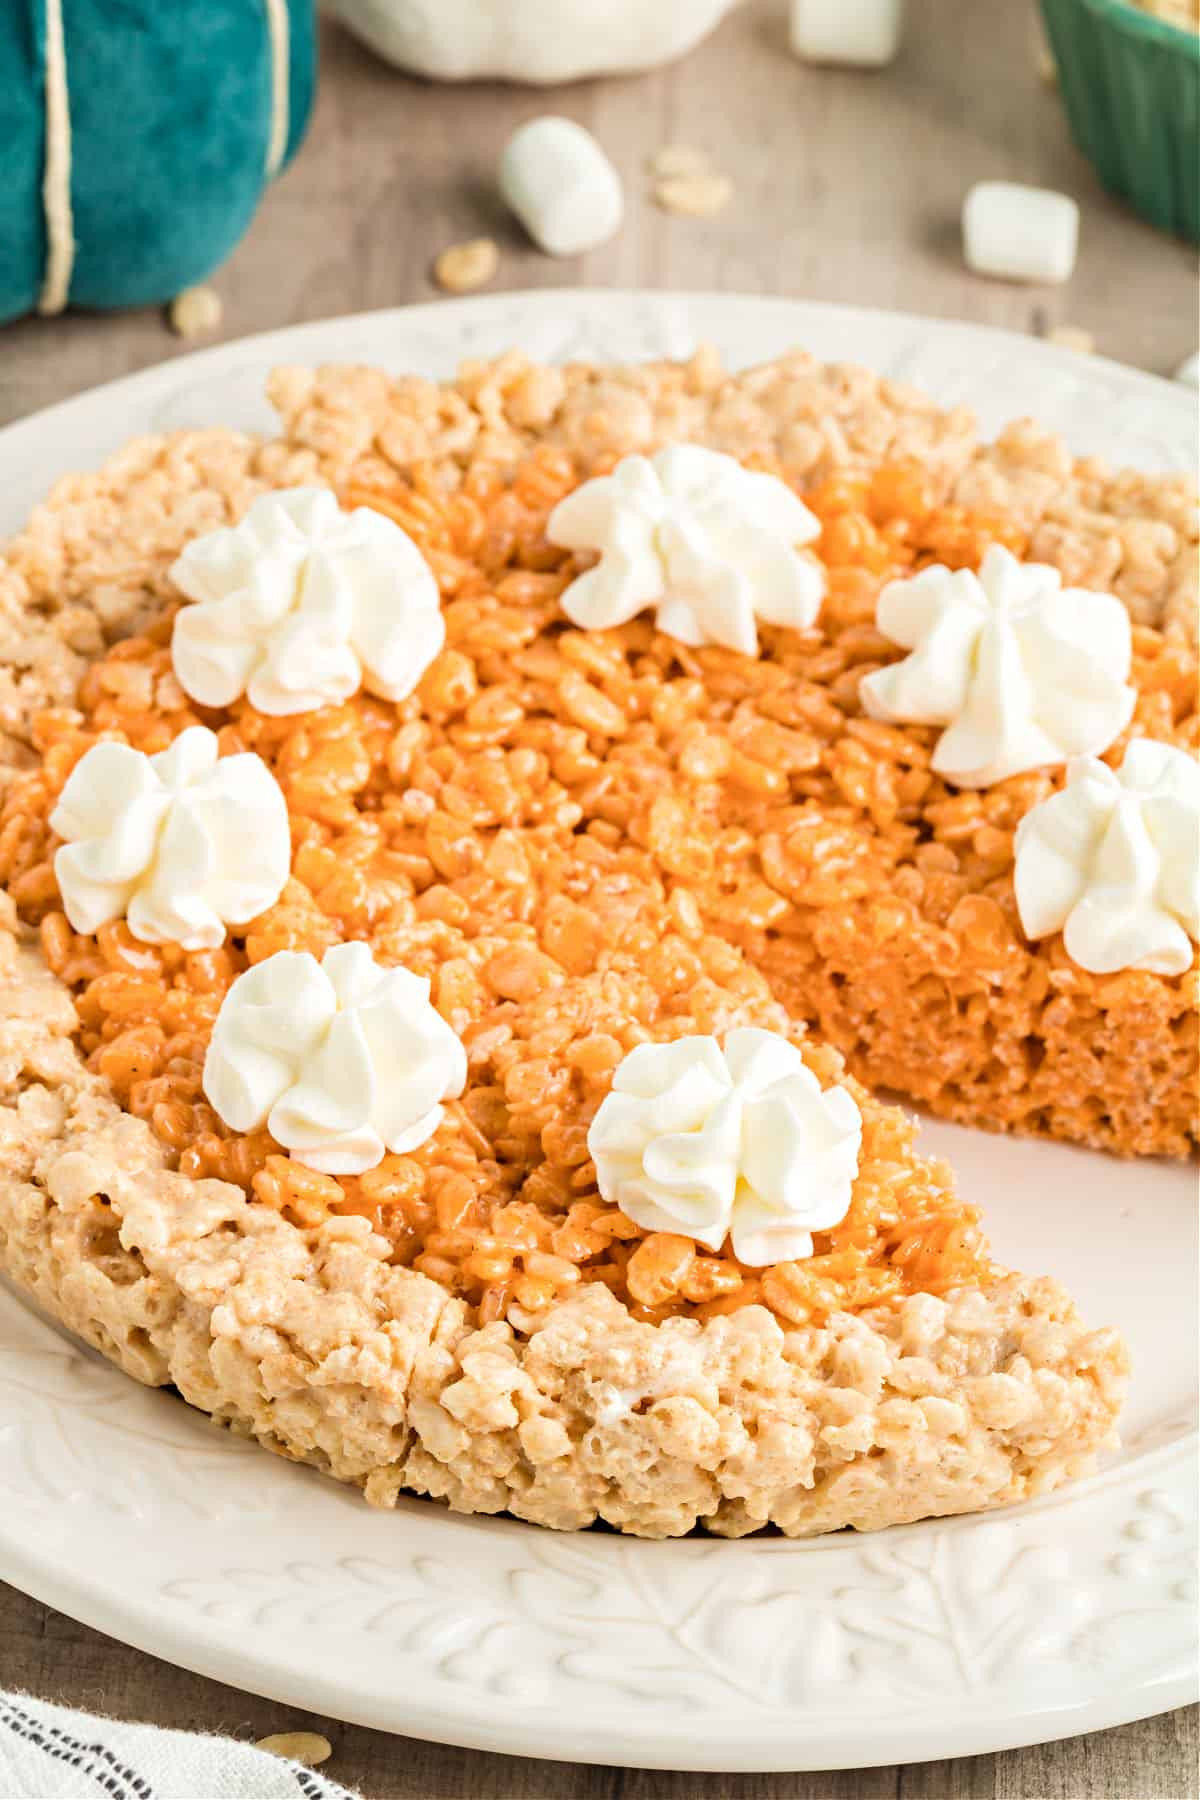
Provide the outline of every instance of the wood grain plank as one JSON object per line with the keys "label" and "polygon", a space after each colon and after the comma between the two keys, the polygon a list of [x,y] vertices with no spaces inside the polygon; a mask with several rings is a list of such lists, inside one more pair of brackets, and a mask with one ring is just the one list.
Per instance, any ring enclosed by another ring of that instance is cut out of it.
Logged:
{"label": "wood grain plank", "polygon": [[899,1800],[1194,1800],[1197,1790],[1198,1728],[1200,1709],[1192,1707],[1109,1731],[987,1756],[907,1766],[900,1771]]}

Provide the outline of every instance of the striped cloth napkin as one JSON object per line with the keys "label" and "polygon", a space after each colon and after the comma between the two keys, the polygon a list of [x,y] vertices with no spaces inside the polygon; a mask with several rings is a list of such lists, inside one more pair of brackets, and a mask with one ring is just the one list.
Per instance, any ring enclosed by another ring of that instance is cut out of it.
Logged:
{"label": "striped cloth napkin", "polygon": [[355,1800],[355,1796],[311,1768],[233,1739],[127,1723],[67,1709],[20,1693],[0,1692],[0,1794],[7,1800],[195,1800]]}

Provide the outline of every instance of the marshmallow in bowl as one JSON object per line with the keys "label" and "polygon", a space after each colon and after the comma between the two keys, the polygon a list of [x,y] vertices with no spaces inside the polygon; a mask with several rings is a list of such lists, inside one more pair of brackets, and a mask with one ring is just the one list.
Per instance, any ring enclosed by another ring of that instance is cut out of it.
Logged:
{"label": "marshmallow in bowl", "polygon": [[878,68],[893,60],[899,47],[903,24],[904,0],[791,0],[790,43],[793,54],[807,61]]}
{"label": "marshmallow in bowl", "polygon": [[1056,191],[1002,181],[984,181],[972,186],[963,204],[962,225],[965,261],[973,272],[1009,280],[1057,284],[1067,281],[1074,270],[1078,245],[1079,207],[1072,198]]}
{"label": "marshmallow in bowl", "polygon": [[596,247],[616,234],[623,217],[623,194],[619,175],[598,142],[586,130],[569,119],[546,115],[528,122],[513,134],[500,161],[499,186],[504,200],[542,250],[553,256],[571,256]]}

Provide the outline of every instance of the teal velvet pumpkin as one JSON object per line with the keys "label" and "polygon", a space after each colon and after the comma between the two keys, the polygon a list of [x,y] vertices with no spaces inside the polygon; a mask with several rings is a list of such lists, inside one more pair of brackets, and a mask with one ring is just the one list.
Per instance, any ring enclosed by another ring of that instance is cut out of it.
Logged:
{"label": "teal velvet pumpkin", "polygon": [[311,109],[315,72],[314,0],[0,0],[0,321],[62,303],[108,309],[164,301],[217,268],[239,241],[269,180],[298,147]]}

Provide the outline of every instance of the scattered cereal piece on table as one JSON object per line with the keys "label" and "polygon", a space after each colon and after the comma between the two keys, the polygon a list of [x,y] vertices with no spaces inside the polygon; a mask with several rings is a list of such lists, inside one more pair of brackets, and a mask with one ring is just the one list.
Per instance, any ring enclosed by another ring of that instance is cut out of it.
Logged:
{"label": "scattered cereal piece on table", "polygon": [[271,1754],[297,1762],[309,1767],[315,1767],[329,1758],[332,1753],[332,1747],[328,1739],[321,1734],[307,1731],[295,1731],[271,1734],[256,1742],[255,1747]]}
{"label": "scattered cereal piece on table", "polygon": [[1046,335],[1048,343],[1086,355],[1094,352],[1095,342],[1093,335],[1086,329],[1068,324],[1053,327]]}
{"label": "scattered cereal piece on table", "polygon": [[594,248],[612,237],[621,225],[624,208],[622,185],[618,173],[595,137],[570,119],[547,115],[523,124],[509,140],[500,162],[499,185],[503,199],[541,249],[553,256],[571,256]]}
{"label": "scattered cereal piece on table", "polygon": [[183,290],[171,301],[169,309],[169,324],[178,336],[190,339],[211,333],[220,327],[223,309],[219,295],[213,288],[206,286],[193,286]]}
{"label": "scattered cereal piece on table", "polygon": [[647,167],[650,173],[659,178],[668,178],[704,174],[710,169],[710,159],[707,153],[698,147],[685,144],[670,144],[662,147],[647,159]]}
{"label": "scattered cereal piece on table", "polygon": [[658,180],[654,190],[654,199],[663,210],[683,216],[700,217],[714,216],[726,206],[732,194],[732,184],[726,176],[714,173],[690,174]]}
{"label": "scattered cereal piece on table", "polygon": [[963,204],[962,223],[965,260],[973,272],[1013,280],[1049,283],[1065,283],[1074,270],[1078,244],[1079,208],[1072,198],[1056,191],[1002,181],[984,181],[971,187]]}
{"label": "scattered cereal piece on table", "polygon": [[1175,371],[1174,380],[1195,387],[1200,387],[1200,355],[1194,354],[1184,361]]}
{"label": "scattered cereal piece on table", "polygon": [[1051,88],[1058,87],[1058,66],[1040,21],[1036,19],[1031,22],[1030,43],[1031,58],[1039,81],[1044,85]]}
{"label": "scattered cereal piece on table", "polygon": [[484,237],[465,241],[451,246],[441,252],[435,261],[433,270],[435,282],[449,293],[465,293],[483,286],[495,276],[499,265],[499,250],[494,240]]}
{"label": "scattered cereal piece on table", "polygon": [[790,41],[792,52],[803,60],[866,67],[880,67],[891,61],[898,51],[903,27],[904,0],[791,0]]}

